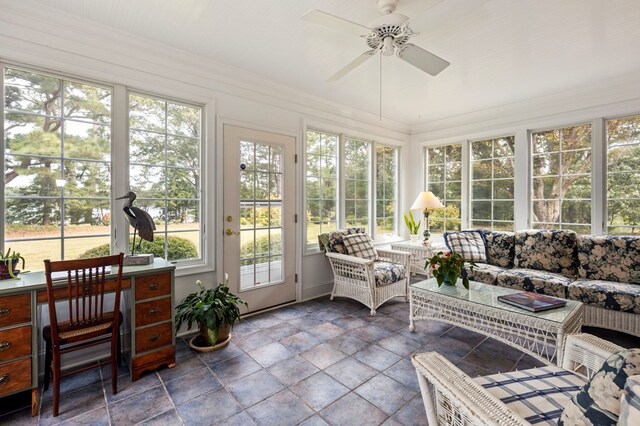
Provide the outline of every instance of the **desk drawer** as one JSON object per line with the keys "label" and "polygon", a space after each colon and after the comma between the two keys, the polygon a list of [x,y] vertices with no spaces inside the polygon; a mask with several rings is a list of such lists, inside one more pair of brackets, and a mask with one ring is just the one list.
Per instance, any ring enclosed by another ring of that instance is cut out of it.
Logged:
{"label": "desk drawer", "polygon": [[0,362],[3,362],[29,355],[31,355],[31,326],[24,326],[0,331]]}
{"label": "desk drawer", "polygon": [[135,305],[135,316],[136,327],[139,327],[163,321],[170,320],[172,316],[171,305],[171,297],[167,297],[162,299],[139,303]]}
{"label": "desk drawer", "polygon": [[30,293],[0,297],[0,327],[28,322],[31,322],[31,302]]}
{"label": "desk drawer", "polygon": [[27,389],[31,388],[31,358],[17,361],[4,364],[0,364],[0,397],[23,389]]}
{"label": "desk drawer", "polygon": [[143,353],[164,346],[171,345],[172,341],[173,331],[172,323],[169,322],[141,329],[136,330],[136,353]]}
{"label": "desk drawer", "polygon": [[162,274],[148,275],[135,278],[135,301],[171,294],[171,273],[164,273]]}

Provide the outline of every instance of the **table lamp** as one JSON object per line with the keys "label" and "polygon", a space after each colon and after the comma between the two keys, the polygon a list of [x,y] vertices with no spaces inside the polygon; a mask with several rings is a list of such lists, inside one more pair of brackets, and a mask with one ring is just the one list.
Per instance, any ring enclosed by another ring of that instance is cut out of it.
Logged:
{"label": "table lamp", "polygon": [[429,241],[430,235],[429,221],[429,217],[431,210],[445,207],[435,195],[430,191],[422,191],[418,196],[409,210],[423,210],[424,216],[424,220],[425,228],[423,234],[424,238],[424,242]]}

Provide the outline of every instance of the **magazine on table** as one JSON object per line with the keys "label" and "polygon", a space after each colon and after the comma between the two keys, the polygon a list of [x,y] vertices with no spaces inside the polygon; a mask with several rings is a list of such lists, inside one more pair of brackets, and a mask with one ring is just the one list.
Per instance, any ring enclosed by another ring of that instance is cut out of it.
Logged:
{"label": "magazine on table", "polygon": [[534,312],[538,312],[556,308],[563,307],[566,305],[566,300],[559,299],[541,294],[530,292],[521,292],[498,296],[498,300],[505,303],[528,310]]}

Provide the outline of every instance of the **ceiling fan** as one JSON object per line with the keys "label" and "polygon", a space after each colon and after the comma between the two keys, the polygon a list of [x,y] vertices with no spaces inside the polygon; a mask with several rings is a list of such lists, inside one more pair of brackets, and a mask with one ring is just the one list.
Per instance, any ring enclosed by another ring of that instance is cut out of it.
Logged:
{"label": "ceiling fan", "polygon": [[408,42],[411,37],[418,35],[409,28],[409,17],[395,12],[399,0],[377,0],[377,7],[384,15],[376,19],[370,24],[371,28],[356,23],[318,10],[311,10],[301,17],[304,20],[351,33],[365,38],[367,44],[370,50],[366,51],[326,80],[330,82],[337,81],[377,53],[386,56],[396,55],[396,56],[430,75],[435,76],[451,64],[434,54]]}

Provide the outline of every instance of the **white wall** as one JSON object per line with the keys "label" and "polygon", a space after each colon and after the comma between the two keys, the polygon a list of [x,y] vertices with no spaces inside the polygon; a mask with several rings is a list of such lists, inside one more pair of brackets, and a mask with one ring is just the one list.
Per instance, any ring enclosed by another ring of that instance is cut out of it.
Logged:
{"label": "white wall", "polygon": [[[326,101],[262,79],[258,76],[98,25],[85,23],[53,11],[33,8],[20,2],[5,2],[0,5],[0,61],[34,67],[115,85],[123,85],[135,89],[207,105],[207,148],[214,151],[214,164],[208,164],[206,183],[217,233],[221,236],[222,222],[221,160],[217,154],[221,153],[221,132],[217,129],[222,123],[230,122],[256,128],[297,135],[298,153],[302,153],[305,126],[309,121],[320,127],[347,129],[354,134],[381,141],[393,141],[401,146],[409,143],[409,127],[403,124],[386,120],[380,121],[376,116]],[[298,269],[301,284],[300,300],[328,293],[333,274],[324,256],[317,254],[302,255],[302,223],[298,229]],[[215,270],[186,275],[177,272],[175,300],[180,300],[195,289],[195,281],[199,279],[210,285],[223,279],[221,238],[216,238],[214,253]],[[298,166],[298,194],[304,183],[303,168]],[[300,199],[298,213],[302,212],[302,200]]]}

